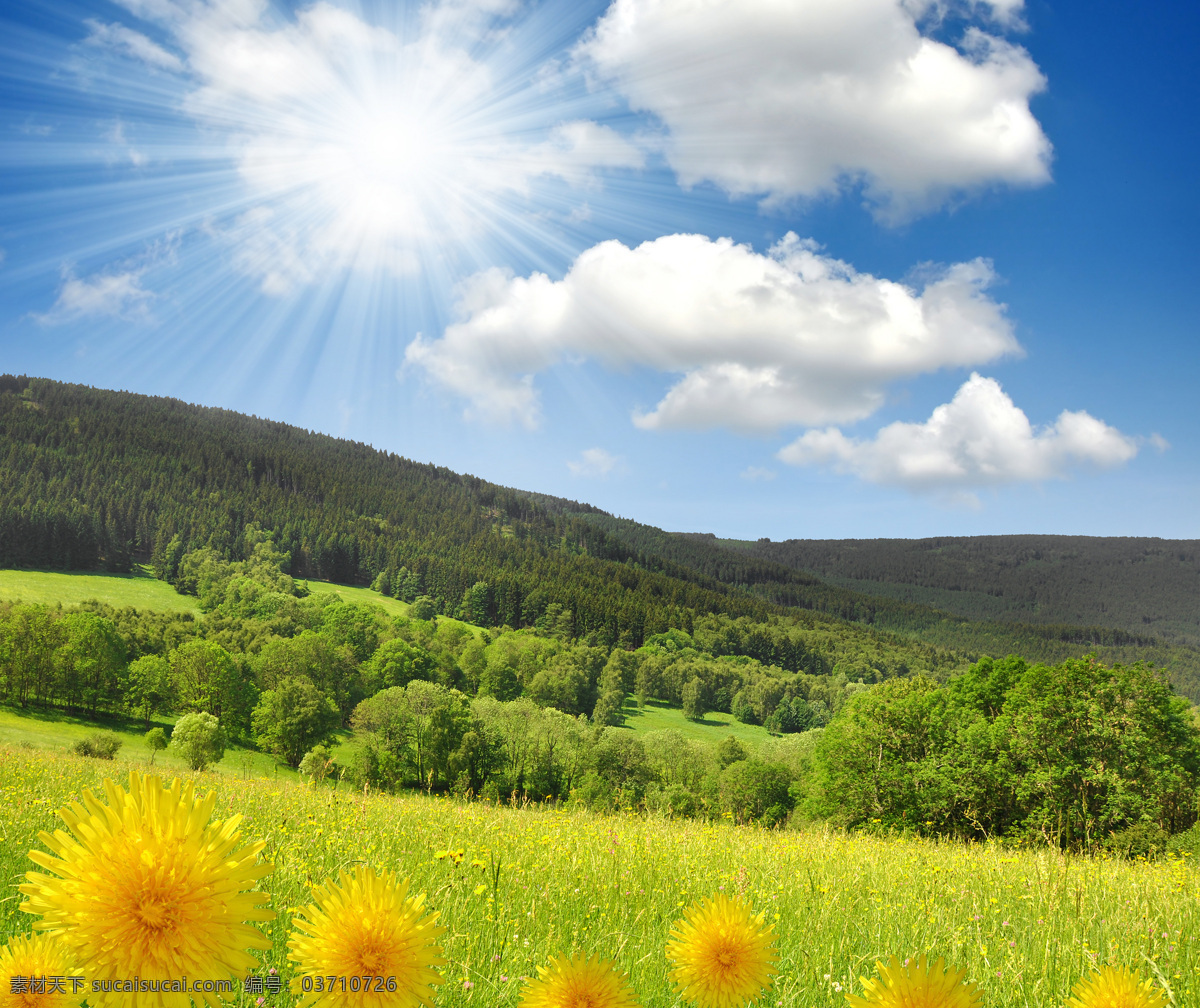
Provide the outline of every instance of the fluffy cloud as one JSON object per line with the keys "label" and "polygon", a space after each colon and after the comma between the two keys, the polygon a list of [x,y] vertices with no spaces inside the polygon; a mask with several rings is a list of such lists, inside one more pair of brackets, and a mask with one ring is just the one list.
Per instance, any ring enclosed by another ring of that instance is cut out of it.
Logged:
{"label": "fluffy cloud", "polygon": [[86,22],[91,33],[86,40],[89,44],[106,47],[136,59],[152,67],[173,72],[180,72],[183,68],[183,63],[179,57],[160,46],[144,35],[120,24],[106,24],[90,19]]}
{"label": "fluffy cloud", "polygon": [[1028,107],[1030,98],[1044,87],[1044,77],[1025,50],[975,24],[952,46],[922,33],[920,24],[938,20],[939,8],[953,6],[968,16],[983,12],[986,26],[1018,21],[1020,0],[970,4],[917,0],[615,0],[578,49],[579,57],[602,79],[613,82],[635,109],[655,115],[667,128],[665,154],[684,185],[713,182],[735,195],[763,195],[772,200],[814,196],[861,180],[880,217],[896,221],[926,211],[962,193],[995,183],[1038,185],[1049,179],[1050,145]]}
{"label": "fluffy cloud", "polygon": [[641,168],[644,164],[645,154],[628,140],[611,128],[588,120],[580,120],[561,124],[553,129],[547,141],[533,147],[527,156],[529,174],[555,175],[575,184],[586,183],[594,178],[597,168]]}
{"label": "fluffy cloud", "polygon": [[76,277],[70,270],[65,270],[55,303],[48,312],[32,316],[44,325],[59,324],[83,317],[99,317],[106,316],[139,321],[148,317],[148,305],[155,295],[142,287],[143,268],[121,272],[97,273],[85,278]]}
{"label": "fluffy cloud", "polygon": [[893,422],[868,440],[851,439],[835,428],[808,431],[777,454],[782,461],[795,465],[825,464],[873,483],[896,485],[919,491],[961,491],[980,487],[1064,477],[1074,467],[1085,465],[1108,468],[1123,464],[1137,455],[1138,442],[1083,411],[1063,411],[1054,424],[1038,431],[995,380],[973,373],[949,403],[937,407],[924,423]]}
{"label": "fluffy cloud", "polygon": [[1020,351],[1002,307],[984,293],[994,274],[984,260],[961,263],[930,273],[921,290],[866,274],[821,253],[817,245],[789,234],[764,255],[729,240],[677,233],[631,248],[611,240],[583,251],[560,282],[539,273],[517,278],[499,270],[486,271],[466,283],[459,306],[463,320],[448,327],[440,340],[416,339],[408,346],[407,360],[470,402],[474,414],[536,426],[540,409],[533,376],[566,357],[589,357],[615,369],[636,366],[682,375],[653,409],[633,416],[642,429],[727,427],[743,431],[771,431],[787,425],[812,425],[861,419],[879,408],[889,382],[942,368],[973,365]]}
{"label": "fluffy cloud", "polygon": [[596,447],[582,451],[580,459],[567,462],[568,469],[574,476],[605,478],[619,465],[621,460],[604,449]]}

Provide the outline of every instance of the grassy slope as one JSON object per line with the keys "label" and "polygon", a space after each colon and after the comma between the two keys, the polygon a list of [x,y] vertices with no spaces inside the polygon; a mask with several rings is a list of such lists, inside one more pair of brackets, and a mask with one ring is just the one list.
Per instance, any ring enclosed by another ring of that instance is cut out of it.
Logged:
{"label": "grassy slope", "polygon": [[[99,730],[113,731],[123,739],[124,744],[118,753],[118,760],[137,768],[149,766],[151,754],[142,741],[146,729],[138,719],[108,719],[96,721],[71,716],[57,710],[41,710],[0,707],[0,745],[44,755],[68,752],[77,741]],[[217,773],[238,777],[296,777],[296,773],[284,765],[277,765],[274,756],[234,744],[214,768]],[[156,753],[153,766],[177,775],[188,770],[185,761],[168,750]],[[173,721],[153,720],[150,725],[170,731]]]}
{"label": "grassy slope", "polygon": [[[153,577],[144,565],[139,565],[132,574],[100,574],[93,572],[49,572],[25,570],[0,570],[0,599],[50,605],[72,605],[88,600],[95,600],[118,607],[125,606],[151,611],[200,613],[197,598],[177,593],[170,585]],[[389,616],[408,616],[411,604],[379,594],[367,588],[342,585],[320,580],[308,580],[307,585],[312,593],[332,593],[347,602],[380,606]],[[477,637],[483,633],[483,628],[439,615],[438,619],[462,625]]]}
{"label": "grassy slope", "polygon": [[[331,592],[347,602],[368,605],[372,604],[382,607],[390,616],[408,616],[412,607],[410,603],[388,597],[367,588],[341,585],[330,582],[309,579],[306,583],[312,593]],[[445,616],[437,616],[438,623],[445,622],[463,627],[476,637],[480,637],[485,632],[483,628],[470,623]]]}
{"label": "grassy slope", "polygon": [[59,603],[70,605],[89,600],[97,600],[118,607],[128,606],[138,609],[167,612],[200,612],[197,600],[193,597],[178,594],[170,585],[153,577],[144,567],[138,566],[132,574],[100,574],[93,572],[48,572],[25,570],[0,570],[0,599],[52,605]]}
{"label": "grassy slope", "polygon": [[628,700],[624,709],[625,726],[638,733],[669,729],[677,730],[687,738],[706,743],[717,744],[730,734],[752,749],[772,736],[765,727],[740,723],[730,714],[710,711],[700,723],[687,719],[680,708],[667,705],[664,701],[648,700],[645,708],[638,708],[635,701]]}
{"label": "grassy slope", "polygon": [[[1060,1008],[1074,982],[1100,961],[1131,966],[1150,976],[1147,956],[1172,986],[1178,1008],[1200,1005],[1200,877],[1187,862],[1138,863],[1062,857],[1055,852],[803,832],[770,832],[725,824],[591,814],[570,807],[517,809],[412,795],[390,796],[203,775],[199,790],[217,790],[216,816],[242,813],[243,841],[263,841],[275,872],[263,881],[279,918],[263,926],[273,947],[255,958],[291,977],[286,945],[294,909],[312,902],[311,885],[357,864],[394,869],[440,913],[446,963],[435,1003],[441,1008],[515,1008],[524,978],[557,953],[598,952],[628,971],[641,1008],[678,1008],[663,950],[670,928],[690,903],[721,891],[744,898],[774,926],[781,960],[774,991],[755,1004],[788,1008],[831,1008],[863,990],[857,977],[871,973],[877,958],[926,952],[963,968],[984,987],[986,1008]],[[37,832],[62,826],[53,812],[85,787],[96,791],[103,775],[121,779],[129,768],[69,757],[32,756],[19,750],[0,754],[0,874],[11,880],[34,868],[26,852],[40,848]],[[23,934],[31,921],[13,898],[0,903],[0,930]],[[296,1003],[285,987],[272,1008],[289,1008]]]}

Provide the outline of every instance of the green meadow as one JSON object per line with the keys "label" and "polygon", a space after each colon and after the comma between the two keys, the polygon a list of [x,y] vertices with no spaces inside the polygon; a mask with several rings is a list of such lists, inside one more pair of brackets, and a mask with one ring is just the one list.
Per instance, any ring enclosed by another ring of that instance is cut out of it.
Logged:
{"label": "green meadow", "polygon": [[[185,760],[165,749],[153,755],[144,743],[145,725],[140,719],[120,718],[90,720],[73,716],[55,709],[0,707],[0,745],[12,750],[39,755],[68,753],[78,741],[98,731],[113,731],[124,742],[117,756],[121,764],[149,771],[161,769],[163,773],[179,774],[188,771]],[[212,767],[217,773],[241,778],[262,777],[296,779],[296,773],[269,754],[234,743],[226,751],[224,758]],[[174,721],[152,720],[150,726],[162,728],[169,734]]]}
{"label": "green meadow", "polygon": [[0,600],[53,605],[60,603],[65,606],[95,600],[117,607],[129,606],[138,609],[168,612],[188,612],[199,615],[200,609],[196,598],[177,593],[172,586],[155,578],[143,565],[137,565],[131,574],[103,574],[92,572],[55,572],[24,570],[0,570]]}
{"label": "green meadow", "polygon": [[[1174,1008],[1193,1008],[1200,1000],[1200,881],[1190,860],[1122,861],[1067,856],[1047,849],[921,841],[827,831],[780,831],[650,816],[600,816],[568,805],[515,808],[408,793],[396,796],[209,773],[196,777],[199,791],[217,790],[217,816],[241,813],[244,840],[262,841],[275,872],[264,881],[278,918],[264,927],[273,944],[261,963],[289,976],[286,945],[292,916],[312,900],[310,887],[363,864],[408,875],[445,926],[443,981],[434,1000],[443,1008],[516,1006],[524,979],[557,953],[601,953],[627,971],[644,1008],[678,1008],[663,949],[671,925],[693,901],[722,891],[750,902],[776,930],[780,971],[773,990],[755,1003],[780,1008],[832,1008],[861,987],[877,959],[928,953],[961,967],[984,989],[986,1008],[1059,1008],[1076,980],[1102,962],[1132,966],[1169,988]],[[122,782],[133,764],[7,749],[0,756],[0,873],[14,881],[34,867],[26,852],[39,846],[38,831],[58,828],[55,810],[111,775]],[[21,934],[30,926],[15,894],[0,902],[0,929]],[[290,1008],[294,1001],[284,990],[271,1007]]]}
{"label": "green meadow", "polygon": [[645,707],[638,707],[635,699],[627,699],[622,711],[625,726],[638,733],[662,730],[676,730],[686,738],[700,742],[717,743],[731,734],[751,750],[772,736],[765,727],[742,723],[728,713],[710,711],[699,721],[689,719],[684,715],[682,709],[658,700],[647,700]]}

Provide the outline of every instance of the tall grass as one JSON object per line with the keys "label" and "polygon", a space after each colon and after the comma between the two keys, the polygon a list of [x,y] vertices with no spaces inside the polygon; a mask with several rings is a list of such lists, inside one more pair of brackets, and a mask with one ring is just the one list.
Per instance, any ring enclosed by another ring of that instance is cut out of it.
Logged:
{"label": "tall grass", "polygon": [[[643,1006],[662,1008],[679,1004],[669,986],[663,948],[671,924],[692,901],[722,889],[762,909],[778,930],[782,972],[764,1005],[822,1008],[840,1004],[879,957],[927,952],[963,966],[985,987],[988,1008],[1059,1008],[1074,981],[1094,965],[1110,962],[1156,971],[1171,985],[1177,1008],[1200,1005],[1200,878],[1188,858],[1152,863],[1064,857],[1057,852],[809,832],[770,832],[727,824],[596,815],[568,807],[515,809],[418,795],[386,796],[263,780],[235,780],[210,774],[198,778],[200,790],[217,789],[219,815],[245,814],[244,836],[265,841],[276,872],[265,881],[280,917],[269,929],[275,947],[263,959],[286,975],[288,917],[309,900],[308,887],[358,863],[390,867],[410,876],[447,924],[445,981],[436,998],[437,1005],[512,1006],[518,1001],[522,978],[559,951],[599,951],[627,969]],[[26,858],[39,830],[57,828],[55,808],[124,767],[76,758],[0,750],[0,870],[11,883],[33,866]],[[15,894],[0,904],[0,926],[10,933],[29,929]],[[286,992],[270,1006],[292,1004]]]}

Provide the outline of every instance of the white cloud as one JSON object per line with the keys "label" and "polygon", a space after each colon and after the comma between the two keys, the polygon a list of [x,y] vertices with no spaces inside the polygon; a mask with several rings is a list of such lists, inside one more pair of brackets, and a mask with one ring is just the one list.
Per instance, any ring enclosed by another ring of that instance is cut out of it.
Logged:
{"label": "white cloud", "polygon": [[86,22],[91,33],[85,41],[90,44],[105,47],[134,58],[152,67],[173,72],[183,71],[183,63],[179,57],[160,46],[144,35],[120,24],[106,24],[89,18]]}
{"label": "white cloud", "polygon": [[568,356],[588,357],[614,368],[638,366],[682,376],[651,411],[635,413],[633,420],[640,428],[731,428],[748,432],[861,419],[880,407],[889,382],[942,368],[974,365],[1021,351],[1002,307],[984,293],[994,274],[982,259],[930,271],[922,290],[855,271],[851,265],[821,254],[817,245],[789,234],[764,255],[729,240],[677,233],[631,248],[611,240],[583,251],[560,282],[539,273],[520,278],[496,269],[477,275],[464,286],[458,308],[463,320],[448,326],[440,340],[415,339],[405,357],[449,389],[469,400],[473,414],[536,427],[540,409],[533,376]]}
{"label": "white cloud", "polygon": [[764,467],[749,466],[739,474],[741,478],[750,481],[771,481],[775,479],[777,475],[775,471]]}
{"label": "white cloud", "polygon": [[68,268],[64,273],[55,303],[47,313],[32,315],[36,320],[45,325],[58,324],[83,317],[114,317],[133,321],[147,319],[148,305],[154,294],[141,286],[144,269],[98,273],[80,279]]}
{"label": "white cloud", "polygon": [[[615,0],[577,51],[585,66],[623,92],[634,109],[654,114],[667,128],[665,154],[684,186],[711,181],[734,195],[762,195],[774,201],[819,195],[861,181],[879,217],[898,222],[973,190],[993,184],[1036,185],[1049,180],[1050,145],[1028,107],[1030,98],[1044,88],[1044,78],[1025,49],[973,25],[954,47],[922,34],[918,23],[938,5],[917,0]],[[983,5],[987,23],[1017,23],[1021,6],[1016,0],[993,0],[985,5],[955,4],[967,16]]]}
{"label": "white cloud", "polygon": [[110,128],[104,135],[104,139],[115,148],[116,157],[109,160],[127,160],[135,167],[139,168],[144,166],[148,161],[147,155],[136,149],[125,135],[124,124],[121,120],[116,120]]}
{"label": "white cloud", "polygon": [[595,177],[597,168],[641,168],[644,164],[646,155],[633,144],[612,128],[586,120],[563,123],[555,127],[546,141],[531,148],[527,156],[529,174],[555,175],[575,184],[585,184]]}
{"label": "white cloud", "polygon": [[949,403],[938,406],[924,423],[893,422],[868,440],[851,439],[835,428],[808,431],[777,454],[782,461],[795,465],[825,464],[873,483],[902,486],[913,491],[953,492],[969,502],[971,488],[1065,477],[1074,466],[1109,468],[1126,463],[1138,453],[1138,442],[1083,411],[1063,411],[1052,425],[1036,430],[994,379],[972,374]]}
{"label": "white cloud", "polygon": [[582,477],[605,478],[620,464],[621,460],[604,449],[596,447],[587,449],[581,452],[580,459],[567,462],[567,467],[573,475]]}

